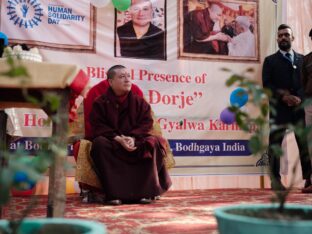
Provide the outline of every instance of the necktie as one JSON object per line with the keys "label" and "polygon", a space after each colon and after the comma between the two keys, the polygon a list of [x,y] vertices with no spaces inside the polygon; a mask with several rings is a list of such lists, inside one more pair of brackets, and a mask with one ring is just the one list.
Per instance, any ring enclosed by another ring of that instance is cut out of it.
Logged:
{"label": "necktie", "polygon": [[285,55],[288,60],[292,63],[293,63],[291,54],[290,53],[286,53]]}

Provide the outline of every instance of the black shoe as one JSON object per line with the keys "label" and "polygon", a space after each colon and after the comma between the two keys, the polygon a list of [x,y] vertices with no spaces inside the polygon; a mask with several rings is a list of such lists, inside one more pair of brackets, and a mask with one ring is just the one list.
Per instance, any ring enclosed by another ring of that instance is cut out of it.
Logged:
{"label": "black shoe", "polygon": [[89,191],[88,192],[84,192],[82,195],[82,202],[85,203],[103,203],[105,200],[105,195],[100,193]]}
{"label": "black shoe", "polygon": [[284,185],[282,184],[280,180],[274,180],[276,181],[272,181],[271,184],[271,189],[277,191],[285,191],[286,189]]}
{"label": "black shoe", "polygon": [[117,206],[122,204],[122,201],[118,199],[114,199],[116,200],[112,200],[106,201],[106,204],[110,205]]}
{"label": "black shoe", "polygon": [[144,198],[140,199],[139,203],[140,201],[140,204],[148,204],[152,203],[152,199],[148,198]]}
{"label": "black shoe", "polygon": [[311,182],[312,181],[308,179],[305,181],[304,188],[307,188],[312,185]]}
{"label": "black shoe", "polygon": [[87,195],[90,191],[91,190],[82,189],[80,191],[80,195],[78,196],[83,197],[87,196]]}

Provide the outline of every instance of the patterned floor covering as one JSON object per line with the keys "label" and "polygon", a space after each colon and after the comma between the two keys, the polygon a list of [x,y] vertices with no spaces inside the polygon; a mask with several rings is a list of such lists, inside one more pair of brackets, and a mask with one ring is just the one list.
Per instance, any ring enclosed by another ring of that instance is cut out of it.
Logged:
{"label": "patterned floor covering", "polygon": [[[161,199],[150,205],[143,205],[133,204],[117,206],[110,206],[99,204],[85,204],[81,202],[78,194],[74,194],[67,197],[65,217],[94,220],[105,224],[109,234],[149,234],[164,233],[173,234],[178,233],[197,234],[206,233],[217,234],[217,226],[215,218],[213,216],[213,210],[217,207],[242,203],[269,203],[273,194],[270,190],[250,189],[227,189],[225,190],[201,190],[179,191],[170,191],[160,198]],[[19,217],[29,202],[29,197],[16,197],[11,201],[11,205],[4,210],[5,218],[12,217]],[[37,203],[28,216],[31,217],[45,217],[47,200],[47,196],[37,196]],[[289,197],[288,202],[292,203],[307,204],[312,205],[312,194],[303,194],[298,190],[294,190]]]}

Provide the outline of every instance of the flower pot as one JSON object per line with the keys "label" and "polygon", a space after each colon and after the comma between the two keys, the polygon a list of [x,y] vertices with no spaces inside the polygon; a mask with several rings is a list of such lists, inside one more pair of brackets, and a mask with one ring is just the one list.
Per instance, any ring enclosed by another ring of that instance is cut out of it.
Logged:
{"label": "flower pot", "polygon": [[[18,234],[37,234],[40,230],[40,234],[50,233],[57,233],[86,234],[105,234],[106,232],[105,225],[97,222],[84,220],[75,219],[55,218],[46,218],[41,219],[25,219],[21,225]],[[0,229],[8,230],[8,220],[0,220]],[[47,230],[47,232],[42,232],[43,229]]]}
{"label": "flower pot", "polygon": [[[244,210],[255,211],[257,212],[264,209],[273,208],[279,207],[275,204],[244,204],[233,206],[223,207],[215,209],[215,216],[217,220],[219,233],[222,234],[272,234],[291,234],[295,233],[306,234],[312,234],[312,220],[276,220],[270,219],[258,218],[230,213],[229,212],[234,210]],[[289,204],[285,206],[285,210],[292,210],[299,209],[306,213],[307,212],[312,212],[312,206],[300,205],[293,204]]]}

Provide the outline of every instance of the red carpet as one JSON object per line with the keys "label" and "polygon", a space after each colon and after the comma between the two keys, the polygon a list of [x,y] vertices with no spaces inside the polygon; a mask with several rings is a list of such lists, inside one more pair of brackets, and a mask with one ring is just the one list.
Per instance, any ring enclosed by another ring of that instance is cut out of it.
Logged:
{"label": "red carpet", "polygon": [[[199,233],[218,233],[216,221],[213,216],[213,211],[216,207],[234,204],[245,203],[269,203],[273,193],[269,190],[251,189],[225,189],[223,190],[201,190],[179,191],[171,191],[166,194],[158,201],[149,205],[135,205],[109,206],[98,204],[85,204],[81,203],[78,194],[70,195],[67,198],[66,213],[65,217],[87,219],[99,221],[106,225],[109,234],[120,234],[139,233],[143,234],[166,233]],[[12,217],[19,217],[23,211],[29,202],[29,197],[14,197],[9,208],[5,209],[5,218]],[[312,205],[312,194],[302,194],[299,190],[295,190],[290,196],[288,202],[292,203],[307,204]],[[28,217],[45,217],[47,200],[47,196],[37,196],[39,202]]]}

